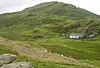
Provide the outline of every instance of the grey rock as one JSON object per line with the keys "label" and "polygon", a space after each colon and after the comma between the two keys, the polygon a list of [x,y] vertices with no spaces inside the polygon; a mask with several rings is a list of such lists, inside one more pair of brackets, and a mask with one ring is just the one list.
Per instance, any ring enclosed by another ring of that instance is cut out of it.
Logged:
{"label": "grey rock", "polygon": [[18,62],[16,63],[6,64],[1,67],[0,68],[33,68],[31,64],[32,63],[26,62]]}
{"label": "grey rock", "polygon": [[15,59],[16,61],[17,56],[13,54],[3,54],[1,55],[0,56],[0,66],[4,65],[2,64],[7,64],[13,62]]}

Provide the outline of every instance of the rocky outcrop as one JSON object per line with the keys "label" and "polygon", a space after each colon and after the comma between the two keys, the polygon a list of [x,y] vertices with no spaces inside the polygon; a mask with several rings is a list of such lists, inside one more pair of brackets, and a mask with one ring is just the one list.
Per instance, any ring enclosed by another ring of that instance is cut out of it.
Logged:
{"label": "rocky outcrop", "polygon": [[26,62],[16,62],[18,63],[13,63],[4,65],[1,67],[0,68],[32,68],[32,65],[30,63]]}
{"label": "rocky outcrop", "polygon": [[13,63],[13,61],[17,59],[17,56],[13,54],[3,54],[1,55],[0,56],[0,68],[32,68],[32,67],[31,63],[27,62],[19,62]]}
{"label": "rocky outcrop", "polygon": [[4,64],[12,63],[15,59],[16,61],[17,56],[13,54],[2,54],[4,55],[0,55],[0,66],[2,66]]}

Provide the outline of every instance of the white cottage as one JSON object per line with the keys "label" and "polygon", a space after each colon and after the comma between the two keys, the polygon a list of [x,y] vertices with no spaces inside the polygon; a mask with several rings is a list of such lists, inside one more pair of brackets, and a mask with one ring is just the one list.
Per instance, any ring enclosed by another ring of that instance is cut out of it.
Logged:
{"label": "white cottage", "polygon": [[71,33],[70,38],[77,38],[75,39],[83,38],[85,36],[81,33]]}

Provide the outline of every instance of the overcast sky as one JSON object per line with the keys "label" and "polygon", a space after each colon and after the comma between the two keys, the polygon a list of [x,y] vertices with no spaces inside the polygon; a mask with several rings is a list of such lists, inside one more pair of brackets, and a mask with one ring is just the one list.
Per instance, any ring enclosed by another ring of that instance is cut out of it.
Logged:
{"label": "overcast sky", "polygon": [[67,3],[69,3],[81,8],[83,8],[96,14],[100,15],[100,0],[0,0],[0,13],[12,12],[19,11],[20,11],[28,7],[30,7],[43,2],[53,1],[57,1]]}

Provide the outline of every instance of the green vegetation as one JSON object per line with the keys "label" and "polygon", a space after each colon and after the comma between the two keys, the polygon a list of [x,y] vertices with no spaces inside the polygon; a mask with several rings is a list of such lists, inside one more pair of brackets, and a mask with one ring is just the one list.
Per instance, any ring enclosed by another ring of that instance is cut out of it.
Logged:
{"label": "green vegetation", "polygon": [[99,56],[100,49],[99,51],[100,46],[100,43],[91,42],[87,41],[83,41],[79,40],[78,41],[74,40],[66,39],[61,38],[63,39],[57,38],[52,38],[50,39],[42,39],[36,40],[36,43],[38,43],[46,48],[51,51],[54,52],[68,56],[71,56],[78,59],[96,59],[96,60],[100,59],[99,57],[100,55]]}
{"label": "green vegetation", "polygon": [[[8,54],[14,54],[17,55],[18,58],[17,59],[15,62],[26,61],[26,62],[31,62],[34,68],[35,67],[35,68],[56,68],[57,67],[57,68],[72,68],[73,67],[73,68],[79,68],[83,66],[76,66],[77,65],[67,64],[67,63],[50,62],[50,61],[40,61],[40,60],[36,59],[35,58],[33,59],[32,57],[27,57],[28,56],[20,55],[23,54],[23,52],[21,54],[19,54],[19,52],[14,49],[14,50],[9,45],[12,45],[13,42],[11,43],[11,41],[8,40],[9,42],[5,44],[6,41],[5,40],[2,40],[2,42],[0,42],[0,54],[6,54],[7,52]],[[18,47],[21,44],[22,46],[25,46],[25,45],[22,45],[22,43],[18,43],[18,42],[16,43]],[[32,46],[36,46],[31,44]],[[14,44],[13,46],[15,46]],[[8,44],[8,43],[10,43]],[[5,45],[4,44],[5,44]],[[16,47],[15,48],[16,48]]]}
{"label": "green vegetation", "polygon": [[[31,7],[19,12],[2,14],[0,16],[0,36],[15,41],[19,42],[19,41],[23,43],[22,45],[21,43],[20,46],[24,46],[23,44],[30,44],[30,45],[32,48],[41,49],[45,49],[49,52],[55,53],[66,56],[74,58],[80,61],[86,62],[90,64],[97,66],[95,67],[100,67],[100,27],[100,16],[92,13],[86,10],[79,8],[75,7],[74,5],[62,3],[63,2],[45,2],[47,3],[42,3],[38,5]],[[22,54],[19,54],[19,52],[15,50],[11,49],[11,47],[1,41],[0,44],[0,54],[9,53],[17,54],[18,58],[16,61],[27,61],[32,63],[35,68],[82,68],[79,64],[79,66],[65,63],[61,63],[48,61],[41,61],[38,59],[33,58],[29,56],[28,55],[28,54],[23,55],[23,51]],[[85,37],[82,39],[77,40],[73,39],[69,39],[69,35],[72,33],[79,33],[85,30],[86,30]],[[93,33],[97,33],[95,37],[91,38],[89,38],[89,35],[95,34]],[[65,34],[65,36],[60,36],[60,34]],[[17,48],[20,49],[21,47]],[[19,44],[17,44],[18,46],[19,46]],[[12,43],[11,45],[13,45]]]}
{"label": "green vegetation", "polygon": [[53,37],[63,33],[67,34],[66,35],[67,38],[70,34],[70,33],[75,32],[81,32],[86,29],[86,34],[85,34],[86,36],[84,37],[88,38],[88,35],[93,34],[93,32],[97,32],[99,35],[100,31],[100,26],[99,28],[100,23],[98,22],[100,22],[99,18],[100,16],[94,14],[90,12],[80,8],[78,8],[70,4],[66,4],[57,2],[46,2],[48,3],[43,3],[30,8],[28,8],[20,12],[4,14],[0,15],[0,34],[1,36],[9,38],[14,40],[18,39],[19,40],[25,40],[27,39],[32,40],[38,38],[44,38]]}

